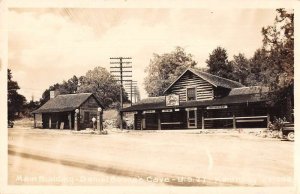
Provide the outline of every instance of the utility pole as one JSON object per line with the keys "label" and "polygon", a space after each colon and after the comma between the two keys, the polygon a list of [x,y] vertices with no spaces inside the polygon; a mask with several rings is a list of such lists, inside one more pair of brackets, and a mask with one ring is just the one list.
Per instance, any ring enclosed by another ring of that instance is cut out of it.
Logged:
{"label": "utility pole", "polygon": [[131,92],[127,92],[130,93],[130,97],[131,105],[131,107],[133,103],[133,99],[134,89],[133,91],[134,87],[138,86],[137,85],[137,81],[135,81],[131,80],[130,82],[125,84],[125,89],[129,90]]}
{"label": "utility pole", "polygon": [[[133,62],[123,60],[130,60],[133,58],[129,57],[112,57],[109,59],[114,60],[119,60],[117,61],[113,61],[109,63],[117,66],[111,66],[110,68],[114,70],[109,71],[114,75],[112,76],[118,79],[116,80],[120,82],[120,104],[121,110],[123,107],[123,82],[126,81],[132,81],[123,79],[127,77],[132,77],[132,75],[125,74],[128,73],[132,73],[132,69],[131,71],[132,66],[125,65]],[[121,122],[120,127],[122,131],[123,128],[123,115],[120,111]],[[130,69],[128,70],[123,70],[125,69]]]}
{"label": "utility pole", "polygon": [[140,92],[138,88],[138,86],[135,86],[134,90],[135,94],[135,98],[136,98],[135,102],[141,101],[140,100]]}

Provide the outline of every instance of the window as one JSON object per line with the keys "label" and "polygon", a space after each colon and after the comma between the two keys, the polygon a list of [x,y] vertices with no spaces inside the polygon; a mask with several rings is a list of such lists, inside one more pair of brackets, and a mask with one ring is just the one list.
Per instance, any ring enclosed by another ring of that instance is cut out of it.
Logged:
{"label": "window", "polygon": [[196,100],[196,88],[187,88],[187,101],[194,100]]}

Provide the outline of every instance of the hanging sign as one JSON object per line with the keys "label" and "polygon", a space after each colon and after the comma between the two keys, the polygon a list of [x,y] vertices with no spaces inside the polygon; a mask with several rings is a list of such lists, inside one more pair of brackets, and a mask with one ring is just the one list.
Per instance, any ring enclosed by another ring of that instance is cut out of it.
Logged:
{"label": "hanging sign", "polygon": [[205,108],[209,110],[210,109],[226,109],[229,107],[226,105],[221,105],[217,106],[209,106]]}
{"label": "hanging sign", "polygon": [[179,95],[173,94],[169,95],[167,95],[166,98],[166,106],[179,106]]}

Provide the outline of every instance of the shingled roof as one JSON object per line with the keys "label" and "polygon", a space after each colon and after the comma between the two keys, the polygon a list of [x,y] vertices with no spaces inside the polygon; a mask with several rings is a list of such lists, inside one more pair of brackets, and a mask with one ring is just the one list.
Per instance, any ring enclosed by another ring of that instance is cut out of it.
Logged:
{"label": "shingled roof", "polygon": [[189,68],[189,70],[208,82],[217,87],[222,87],[231,89],[234,88],[244,87],[244,85],[238,82],[224,78],[214,75],[208,73],[195,69]]}
{"label": "shingled roof", "polygon": [[42,106],[38,109],[32,112],[33,113],[42,113],[59,112],[72,111],[78,108],[87,100],[92,96],[95,98],[99,105],[100,106],[103,108],[98,99],[91,93],[80,93],[76,94],[71,94],[59,95],[54,98],[53,98],[48,101]]}
{"label": "shingled roof", "polygon": [[197,76],[205,80],[211,84],[216,87],[222,87],[230,89],[234,88],[245,87],[241,83],[231,80],[214,75],[192,68],[188,68],[171,84],[169,86],[164,92],[164,93],[172,87],[185,73],[189,71],[196,75]]}
{"label": "shingled roof", "polygon": [[229,94],[230,96],[235,95],[239,95],[256,94],[265,93],[269,92],[269,88],[268,87],[256,86],[252,86],[248,87],[245,87],[235,88],[231,90]]}

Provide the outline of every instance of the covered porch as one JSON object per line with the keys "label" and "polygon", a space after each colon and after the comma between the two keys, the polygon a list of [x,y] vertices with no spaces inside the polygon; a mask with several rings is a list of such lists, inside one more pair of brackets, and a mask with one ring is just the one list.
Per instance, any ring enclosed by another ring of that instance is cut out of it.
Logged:
{"label": "covered porch", "polygon": [[35,113],[34,116],[34,128],[36,128],[38,127],[38,123],[42,123],[42,128],[57,129],[74,129],[75,123],[75,111],[71,111],[69,112],[63,112],[45,113],[41,113],[39,114]]}
{"label": "covered porch", "polygon": [[270,111],[264,102],[256,101],[248,102],[250,101],[242,102],[233,102],[220,103],[222,100],[198,101],[182,102],[179,106],[171,107],[166,106],[161,98],[161,102],[157,101],[150,104],[144,103],[123,109],[122,113],[130,112],[134,114],[134,130],[146,130],[189,129],[225,129],[248,128],[267,128],[270,118]]}

